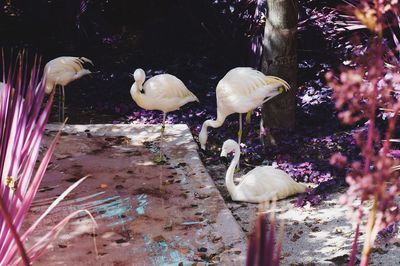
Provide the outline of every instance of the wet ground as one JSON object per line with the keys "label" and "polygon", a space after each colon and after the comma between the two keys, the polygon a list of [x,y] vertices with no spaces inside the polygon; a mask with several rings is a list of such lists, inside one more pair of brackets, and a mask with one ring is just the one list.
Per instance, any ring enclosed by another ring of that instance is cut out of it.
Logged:
{"label": "wet ground", "polygon": [[[40,258],[36,265],[194,265],[216,264],[231,265],[242,265],[245,254],[246,238],[230,212],[201,162],[196,151],[196,146],[187,127],[183,125],[166,126],[166,146],[164,151],[168,159],[165,164],[155,164],[152,159],[158,154],[158,146],[159,126],[134,126],[130,125],[106,126],[68,126],[62,135],[25,224],[31,224],[63,190],[83,176],[90,174],[89,178],[73,191],[44,221],[35,233],[36,237],[41,236],[64,217],[76,210],[85,209],[91,212],[98,225],[94,232],[90,220],[84,215],[73,218],[57,239],[48,249],[45,256]],[[52,131],[45,139],[46,147],[54,134]]]}

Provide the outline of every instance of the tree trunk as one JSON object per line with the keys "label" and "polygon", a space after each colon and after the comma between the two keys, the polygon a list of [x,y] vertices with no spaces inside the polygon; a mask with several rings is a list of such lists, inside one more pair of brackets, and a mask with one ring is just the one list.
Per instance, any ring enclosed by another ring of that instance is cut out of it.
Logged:
{"label": "tree trunk", "polygon": [[272,100],[264,104],[262,111],[263,126],[270,130],[266,132],[266,143],[270,145],[276,144],[277,138],[273,132],[277,129],[289,129],[294,127],[295,121],[295,96],[297,88],[297,27],[298,7],[297,0],[267,0],[267,5],[266,20],[263,44],[263,49],[262,72],[268,75],[277,76],[287,81],[291,85],[291,90],[276,97]]}

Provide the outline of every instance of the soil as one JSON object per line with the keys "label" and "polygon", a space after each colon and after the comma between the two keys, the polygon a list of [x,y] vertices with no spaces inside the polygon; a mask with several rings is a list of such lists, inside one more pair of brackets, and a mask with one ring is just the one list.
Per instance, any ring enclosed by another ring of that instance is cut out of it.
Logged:
{"label": "soil", "polygon": [[[309,204],[301,208],[295,207],[298,197],[294,196],[277,202],[275,211],[257,204],[237,202],[232,201],[226,188],[225,183],[226,164],[217,164],[215,165],[206,165],[207,170],[210,174],[231,212],[242,229],[248,236],[254,229],[255,218],[259,212],[267,212],[270,216],[275,213],[277,220],[277,233],[283,225],[283,236],[281,258],[281,265],[299,266],[304,265],[347,265],[353,241],[355,224],[352,222],[350,209],[340,203],[340,199],[346,191],[345,187],[339,188],[337,192],[330,193],[320,204],[313,206]],[[400,235],[396,230],[380,236],[376,242],[371,256],[370,265],[399,265],[400,260],[397,254],[400,250]],[[248,171],[245,169],[235,174],[236,181],[240,181],[240,175]],[[361,233],[359,244],[363,241],[365,236]]]}

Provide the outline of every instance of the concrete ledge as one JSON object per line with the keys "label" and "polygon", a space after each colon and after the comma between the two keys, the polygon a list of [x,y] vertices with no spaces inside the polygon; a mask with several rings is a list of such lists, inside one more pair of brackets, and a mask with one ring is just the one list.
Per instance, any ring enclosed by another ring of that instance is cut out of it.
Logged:
{"label": "concrete ledge", "polygon": [[[169,160],[165,165],[157,165],[151,159],[158,154],[159,126],[147,125],[98,125],[66,125],[53,158],[27,220],[26,225],[30,224],[54,199],[74,181],[87,174],[93,175],[71,193],[46,219],[36,234],[40,236],[69,213],[78,209],[88,209],[94,215],[99,227],[95,232],[99,256],[95,256],[90,224],[84,216],[74,219],[67,227],[59,238],[39,261],[37,265],[176,265],[191,265],[196,262],[203,263],[215,263],[219,265],[243,265],[245,260],[246,237],[226,206],[220,194],[202,163],[197,152],[198,148],[187,125],[167,125],[165,132],[164,152]],[[59,129],[59,125],[48,125],[47,131],[50,136]],[[52,137],[47,137],[44,142],[48,145]]]}

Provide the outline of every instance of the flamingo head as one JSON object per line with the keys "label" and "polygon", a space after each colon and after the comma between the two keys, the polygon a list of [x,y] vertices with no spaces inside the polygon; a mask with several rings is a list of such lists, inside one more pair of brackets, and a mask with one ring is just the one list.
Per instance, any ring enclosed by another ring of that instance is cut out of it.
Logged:
{"label": "flamingo head", "polygon": [[45,84],[44,89],[45,87],[45,93],[48,94],[52,93],[55,87],[56,87],[54,82],[51,81],[47,79],[45,80]]}
{"label": "flamingo head", "polygon": [[229,139],[224,142],[222,147],[220,156],[222,157],[226,157],[229,153],[234,152],[236,152],[239,147],[238,143],[235,141],[231,139]]}
{"label": "flamingo head", "polygon": [[140,85],[142,85],[144,83],[146,76],[145,71],[143,69],[139,68],[137,69],[136,69],[133,75],[136,83]]}
{"label": "flamingo head", "polygon": [[206,145],[208,137],[207,126],[208,126],[207,121],[205,121],[202,126],[201,130],[198,136],[199,141],[200,143],[201,149],[205,150],[206,149]]}
{"label": "flamingo head", "polygon": [[274,86],[272,87],[271,87],[266,95],[265,94],[264,102],[266,102],[270,100],[276,96],[286,91],[284,87],[282,86]]}

